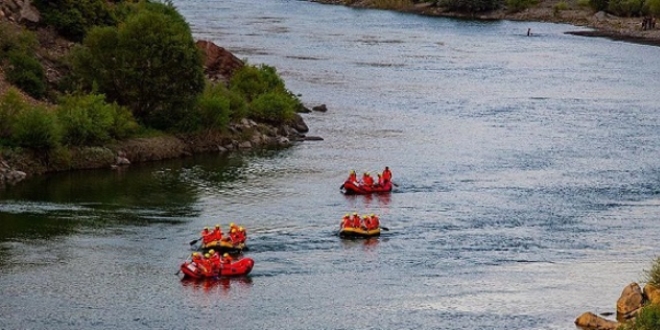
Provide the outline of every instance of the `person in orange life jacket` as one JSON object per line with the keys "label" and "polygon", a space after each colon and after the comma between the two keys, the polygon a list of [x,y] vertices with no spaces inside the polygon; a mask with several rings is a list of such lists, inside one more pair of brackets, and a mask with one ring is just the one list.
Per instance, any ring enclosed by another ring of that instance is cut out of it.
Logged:
{"label": "person in orange life jacket", "polygon": [[350,227],[359,228],[360,226],[360,217],[357,213],[353,213],[352,220],[352,226]]}
{"label": "person in orange life jacket", "polygon": [[377,215],[373,214],[371,214],[371,216],[372,222],[371,220],[372,229],[378,229],[380,225],[379,223],[379,219]]}
{"label": "person in orange life jacket", "polygon": [[351,170],[349,174],[349,176],[347,180],[346,180],[347,182],[356,183],[358,181],[357,178],[356,172],[353,170]]}
{"label": "person in orange life jacket", "polygon": [[390,167],[386,166],[383,172],[383,178],[385,183],[390,182],[392,179],[392,173],[389,168]]}
{"label": "person in orange life jacket", "polygon": [[378,180],[377,185],[379,186],[383,186],[385,183],[383,176],[381,173],[378,173]]}
{"label": "person in orange life jacket", "polygon": [[200,253],[198,252],[193,252],[191,256],[191,259],[194,263],[199,265],[202,258]]}
{"label": "person in orange life jacket", "polygon": [[227,232],[227,234],[224,238],[225,241],[230,241],[232,240],[231,235],[232,230],[236,229],[237,228],[235,224],[233,222],[229,224],[229,228]]}
{"label": "person in orange life jacket", "polygon": [[214,273],[219,271],[221,261],[220,256],[217,252],[212,249],[210,251],[209,249],[210,258],[210,262],[212,269],[212,270]]}
{"label": "person in orange life jacket", "polygon": [[221,260],[221,264],[224,265],[230,265],[233,260],[233,259],[228,253],[224,253],[224,254]]}
{"label": "person in orange life jacket", "polygon": [[364,215],[366,216],[363,216],[363,224],[362,229],[369,230],[369,229],[371,225],[371,219],[368,215]]}
{"label": "person in orange life jacket", "polygon": [[216,223],[215,228],[212,233],[213,235],[213,240],[216,241],[221,241],[222,239],[223,234],[221,228],[219,224],[217,224]]}
{"label": "person in orange life jacket", "polygon": [[206,253],[203,258],[200,259],[200,263],[198,264],[203,273],[203,274],[207,276],[212,274],[212,267],[210,259],[210,254]]}
{"label": "person in orange life jacket", "polygon": [[210,243],[214,240],[214,236],[212,232],[210,231],[208,227],[205,227],[201,233],[201,236],[203,240],[203,243],[206,244]]}
{"label": "person in orange life jacket", "polygon": [[247,235],[246,230],[241,226],[239,227],[238,228],[238,235],[239,241],[240,243],[244,243],[246,241]]}
{"label": "person in orange life jacket", "polygon": [[372,186],[373,184],[373,179],[368,172],[365,172],[363,175],[362,180],[363,184],[367,186]]}
{"label": "person in orange life jacket", "polygon": [[342,217],[341,228],[348,228],[352,227],[352,221],[349,214],[345,214],[343,218]]}
{"label": "person in orange life jacket", "polygon": [[240,243],[240,239],[237,228],[233,228],[235,229],[231,229],[230,235],[231,243],[235,245],[239,243]]}

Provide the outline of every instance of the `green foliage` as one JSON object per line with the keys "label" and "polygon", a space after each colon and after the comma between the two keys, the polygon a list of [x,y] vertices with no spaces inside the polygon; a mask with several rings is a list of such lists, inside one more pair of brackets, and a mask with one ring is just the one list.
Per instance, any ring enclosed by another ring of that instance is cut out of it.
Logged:
{"label": "green foliage", "polygon": [[229,84],[231,90],[242,95],[250,102],[260,95],[271,91],[280,92],[285,92],[286,90],[284,82],[277,73],[275,68],[267,65],[259,65],[259,67],[251,65],[245,65],[234,74],[231,79]]}
{"label": "green foliage", "polygon": [[137,126],[129,111],[115,104],[106,103],[103,95],[87,94],[89,95],[69,95],[63,97],[57,110],[57,114],[62,130],[62,140],[65,144],[78,146],[89,145],[97,145],[107,142],[113,138],[124,138],[137,131]]}
{"label": "green foliage", "polygon": [[590,6],[596,11],[602,11],[607,9],[608,8],[609,0],[589,0]]}
{"label": "green foliage", "polygon": [[660,288],[660,257],[657,257],[651,264],[651,268],[647,270],[644,270],[644,282],[655,286],[659,288]]}
{"label": "green foliage", "polygon": [[227,96],[228,92],[224,86],[220,84],[216,85],[209,84],[198,98],[197,107],[200,115],[202,127],[209,129],[222,129],[226,128],[229,122],[231,113],[230,100]]}
{"label": "green foliage", "polygon": [[4,94],[0,98],[0,139],[5,140],[11,137],[12,133],[12,126],[16,119],[19,113],[23,112],[28,106],[26,102],[22,100],[21,96],[18,90],[11,88]]}
{"label": "green foliage", "polygon": [[136,118],[145,125],[159,129],[169,129],[178,125],[179,121],[185,118],[196,102],[197,96],[204,88],[204,78],[200,53],[196,47],[188,25],[171,5],[140,3],[129,12],[125,22],[118,27],[92,28],[83,42],[83,47],[76,48],[72,55],[74,74],[88,91],[97,86],[99,92],[105,94],[109,101],[128,107]]}
{"label": "green foliage", "polygon": [[506,0],[506,2],[507,8],[509,12],[518,12],[526,9],[538,3],[538,0]]}
{"label": "green foliage", "polygon": [[40,11],[44,24],[52,26],[62,35],[74,41],[81,41],[86,34],[88,30],[95,26],[110,26],[118,24],[114,13],[115,9],[113,4],[106,0],[34,0],[34,4]]}
{"label": "green foliage", "polygon": [[635,16],[640,16],[642,12],[643,0],[609,0],[607,11],[615,15],[628,17]]}
{"label": "green foliage", "polygon": [[54,115],[46,109],[42,107],[28,107],[18,114],[12,128],[12,143],[16,146],[30,148],[38,150],[45,151],[55,148],[60,144],[60,134],[58,124]]}
{"label": "green foliage", "polygon": [[646,0],[644,4],[649,14],[655,17],[656,17],[660,16],[660,0]]}
{"label": "green foliage", "polygon": [[567,2],[563,0],[561,0],[554,5],[553,8],[554,11],[561,11],[568,10],[569,8],[569,6]]}
{"label": "green foliage", "polygon": [[409,0],[375,0],[373,4],[374,8],[392,10],[401,10],[412,7],[413,3]]}
{"label": "green foliage", "polygon": [[443,7],[451,11],[471,13],[475,13],[489,11],[494,10],[500,8],[502,4],[502,0],[442,0],[437,4],[441,7]]}
{"label": "green foliage", "polygon": [[46,91],[46,83],[45,72],[40,62],[34,57],[26,53],[18,51],[11,51],[8,56],[8,60],[9,64],[6,73],[6,77],[9,82],[17,86],[30,95],[36,98],[42,98]]}
{"label": "green foliage", "polygon": [[638,315],[631,321],[618,328],[624,330],[655,330],[660,329],[660,305],[654,304],[650,304],[643,307]]}
{"label": "green foliage", "polygon": [[587,8],[591,6],[590,4],[590,0],[577,0],[577,6],[581,8]]}
{"label": "green foliage", "polygon": [[268,92],[258,96],[250,105],[250,109],[251,117],[257,120],[268,122],[276,124],[280,124],[292,119],[294,117],[297,104],[295,99],[291,98],[290,94],[279,92]]}
{"label": "green foliage", "polygon": [[0,22],[0,59],[4,59],[8,57],[9,53],[13,51],[18,51],[22,53],[33,53],[38,45],[38,41],[35,34],[32,32],[23,28],[19,28],[6,22]]}

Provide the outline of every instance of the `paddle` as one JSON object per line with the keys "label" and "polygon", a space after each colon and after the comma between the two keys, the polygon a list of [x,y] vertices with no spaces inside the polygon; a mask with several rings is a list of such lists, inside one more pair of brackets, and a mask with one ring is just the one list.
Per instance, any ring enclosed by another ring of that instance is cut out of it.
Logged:
{"label": "paddle", "polygon": [[191,245],[191,246],[195,244],[200,240],[203,238],[201,236],[200,238],[193,240],[188,244]]}
{"label": "paddle", "polygon": [[180,269],[174,274],[177,276],[178,276],[181,271],[181,269]]}
{"label": "paddle", "polygon": [[392,185],[396,186],[394,187],[399,187],[399,185],[391,181]]}
{"label": "paddle", "polygon": [[380,230],[381,229],[385,231],[389,231],[389,228],[387,227],[380,226]]}
{"label": "paddle", "polygon": [[345,186],[345,184],[342,184],[339,189],[342,190]]}

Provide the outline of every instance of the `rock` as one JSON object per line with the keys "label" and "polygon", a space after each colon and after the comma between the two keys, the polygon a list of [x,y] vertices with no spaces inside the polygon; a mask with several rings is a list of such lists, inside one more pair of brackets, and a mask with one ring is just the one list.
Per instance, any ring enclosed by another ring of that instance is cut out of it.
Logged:
{"label": "rock", "polygon": [[292,121],[291,122],[291,127],[297,131],[301,133],[305,133],[309,131],[309,129],[305,122],[300,114],[296,113]]}
{"label": "rock", "polygon": [[213,81],[221,80],[225,82],[229,80],[237,70],[244,66],[244,62],[235,56],[230,52],[221,47],[218,46],[212,42],[203,40],[200,40],[196,42],[197,47],[204,53],[204,68],[205,74]]}
{"label": "rock", "polygon": [[321,105],[312,107],[312,110],[320,112],[327,112],[328,110],[325,104],[321,104]]}
{"label": "rock", "polygon": [[130,165],[131,163],[127,158],[118,156],[116,159],[116,165],[122,166],[126,165]]}
{"label": "rock", "polygon": [[643,305],[644,299],[640,285],[634,282],[625,287],[620,297],[617,302],[617,320],[626,320],[632,318],[636,313]]}
{"label": "rock", "polygon": [[220,146],[216,147],[218,148],[218,152],[223,153],[227,152],[228,150],[227,148]]}
{"label": "rock", "polygon": [[659,289],[653,285],[647,283],[644,287],[643,291],[644,295],[648,300],[650,303],[655,304],[660,304],[660,289]]}
{"label": "rock", "polygon": [[22,7],[20,10],[20,16],[19,21],[24,21],[32,23],[36,23],[35,24],[40,22],[40,14],[37,9],[32,6],[30,0],[25,0],[23,3]]}
{"label": "rock", "polygon": [[5,179],[7,183],[13,184],[17,183],[25,179],[27,175],[25,172],[15,170],[11,170],[5,174]]}
{"label": "rock", "polygon": [[238,144],[238,148],[241,149],[248,149],[252,148],[252,145],[250,141],[243,141]]}
{"label": "rock", "polygon": [[322,141],[325,140],[321,137],[317,136],[305,136],[303,139],[303,140],[308,141]]}
{"label": "rock", "polygon": [[608,16],[604,11],[599,11],[593,15],[596,20],[600,21],[607,20]]}
{"label": "rock", "polygon": [[288,138],[284,137],[279,137],[277,140],[277,145],[281,147],[286,147],[291,146],[291,142]]}
{"label": "rock", "polygon": [[585,329],[598,330],[616,330],[620,324],[617,322],[605,319],[594,314],[590,312],[586,312],[581,315],[575,320],[575,325],[581,327]]}

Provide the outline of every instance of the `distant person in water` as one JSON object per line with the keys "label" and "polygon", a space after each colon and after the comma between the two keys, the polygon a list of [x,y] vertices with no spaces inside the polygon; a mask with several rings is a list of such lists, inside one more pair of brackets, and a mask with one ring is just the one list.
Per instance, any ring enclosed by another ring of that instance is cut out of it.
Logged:
{"label": "distant person in water", "polygon": [[531,36],[532,35],[531,30],[531,28],[528,28],[527,32],[527,36]]}

